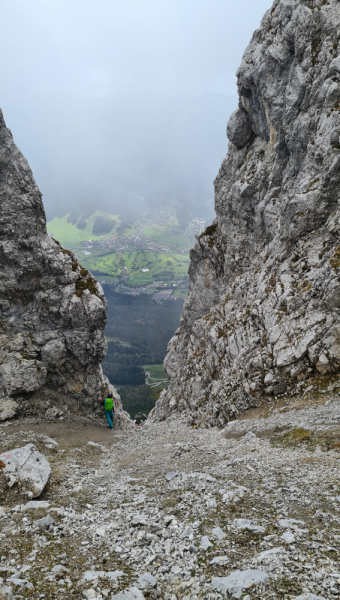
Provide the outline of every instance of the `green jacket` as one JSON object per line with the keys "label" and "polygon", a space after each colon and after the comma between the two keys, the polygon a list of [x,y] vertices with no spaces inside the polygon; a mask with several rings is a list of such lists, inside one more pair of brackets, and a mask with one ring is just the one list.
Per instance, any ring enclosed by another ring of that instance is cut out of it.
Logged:
{"label": "green jacket", "polygon": [[113,410],[113,399],[111,398],[106,398],[104,401],[104,409],[105,411],[109,411]]}

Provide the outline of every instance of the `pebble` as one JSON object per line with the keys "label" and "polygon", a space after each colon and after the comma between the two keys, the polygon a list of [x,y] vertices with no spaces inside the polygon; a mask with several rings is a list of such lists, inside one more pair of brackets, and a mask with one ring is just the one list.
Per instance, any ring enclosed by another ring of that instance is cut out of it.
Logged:
{"label": "pebble", "polygon": [[199,548],[203,550],[207,550],[212,544],[207,536],[203,536],[201,539]]}
{"label": "pebble", "polygon": [[281,539],[283,539],[286,543],[291,544],[295,542],[295,537],[294,533],[288,530],[281,535]]}

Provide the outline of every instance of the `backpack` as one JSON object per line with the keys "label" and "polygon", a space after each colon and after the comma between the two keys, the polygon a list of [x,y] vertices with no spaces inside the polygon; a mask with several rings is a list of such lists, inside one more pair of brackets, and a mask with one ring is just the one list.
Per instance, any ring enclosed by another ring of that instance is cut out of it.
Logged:
{"label": "backpack", "polygon": [[111,398],[106,398],[104,402],[104,409],[105,411],[109,411],[113,410],[113,399]]}

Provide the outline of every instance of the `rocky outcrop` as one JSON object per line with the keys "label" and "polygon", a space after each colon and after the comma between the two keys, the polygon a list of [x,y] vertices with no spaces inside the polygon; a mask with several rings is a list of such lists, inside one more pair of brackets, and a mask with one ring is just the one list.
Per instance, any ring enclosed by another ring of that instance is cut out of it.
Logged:
{"label": "rocky outcrop", "polygon": [[49,404],[66,405],[74,409],[91,410],[99,397],[111,391],[115,394],[116,412],[121,423],[129,417],[123,413],[119,397],[103,375],[100,364],[107,350],[104,332],[107,305],[102,288],[89,272],[80,265],[75,254],[62,248],[59,243],[47,235],[45,215],[41,195],[26,160],[15,145],[10,131],[6,126],[0,110],[0,352],[0,415],[16,412],[44,412]]}
{"label": "rocky outcrop", "polygon": [[221,425],[251,406],[257,405],[267,398],[291,390],[303,379],[335,374],[340,371],[340,50],[339,42],[340,8],[338,0],[276,0],[264,17],[260,28],[254,34],[237,73],[239,106],[228,124],[229,149],[215,182],[215,221],[199,237],[191,255],[189,291],[179,328],[169,345],[165,366],[170,379],[170,386],[157,403],[152,419],[161,420],[176,412],[185,413],[192,424]]}

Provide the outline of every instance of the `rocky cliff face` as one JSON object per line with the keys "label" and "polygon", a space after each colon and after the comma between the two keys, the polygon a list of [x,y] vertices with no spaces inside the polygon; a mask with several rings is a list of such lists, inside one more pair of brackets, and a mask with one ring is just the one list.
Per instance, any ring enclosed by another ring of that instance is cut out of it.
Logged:
{"label": "rocky cliff face", "polygon": [[237,73],[239,104],[228,125],[229,150],[215,181],[216,219],[199,238],[191,254],[189,291],[179,329],[169,344],[165,365],[171,385],[158,402],[152,418],[159,421],[178,411],[186,413],[192,424],[221,425],[266,398],[296,389],[301,381],[338,373],[340,369],[340,109],[340,4],[338,0],[276,0],[264,17],[260,28],[254,34]]}
{"label": "rocky cliff face", "polygon": [[[102,373],[100,364],[106,352],[104,329],[106,322],[106,301],[101,287],[91,274],[78,263],[76,256],[47,235],[45,216],[41,195],[26,160],[15,145],[10,131],[6,126],[0,110],[0,352],[0,419],[13,415],[20,406],[20,412],[44,412],[49,405],[54,404],[90,410],[97,404],[99,396],[114,390]],[[119,397],[115,392],[118,421],[123,422],[127,415],[123,413]]]}

